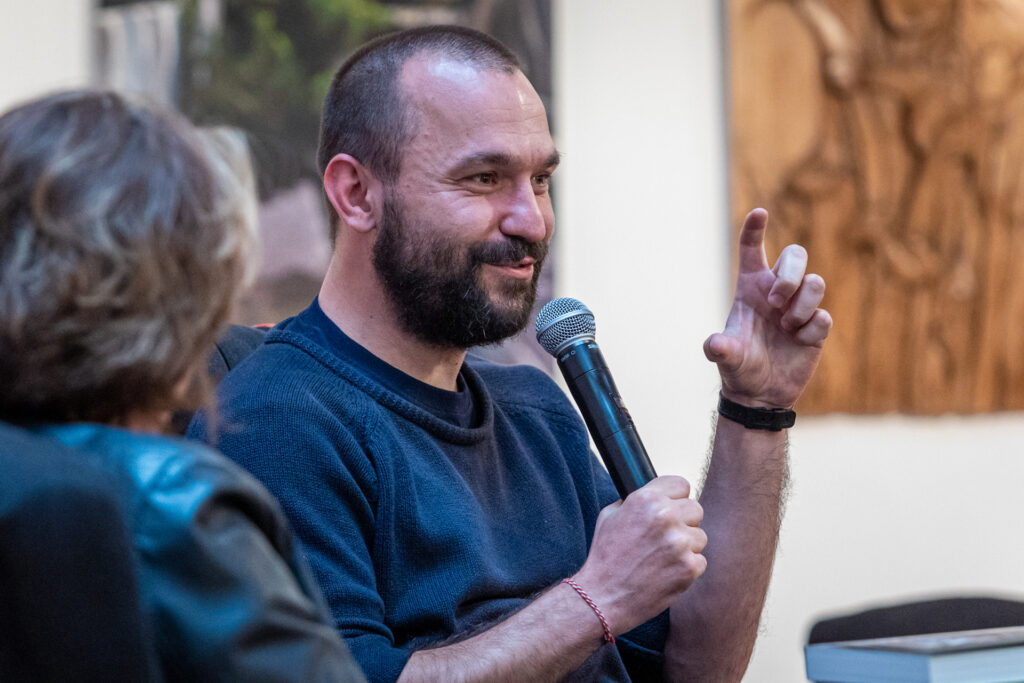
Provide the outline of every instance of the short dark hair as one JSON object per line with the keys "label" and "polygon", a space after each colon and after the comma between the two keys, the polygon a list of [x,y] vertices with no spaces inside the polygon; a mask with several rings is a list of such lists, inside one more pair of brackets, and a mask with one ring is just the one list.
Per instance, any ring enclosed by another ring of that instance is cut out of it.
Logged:
{"label": "short dark hair", "polygon": [[119,423],[131,415],[198,407],[199,392],[183,396],[179,385],[190,376],[205,376],[206,357],[252,268],[251,257],[255,243],[255,194],[242,135],[223,131],[201,131],[173,112],[131,102],[111,92],[82,91],[57,94],[25,104],[0,117],[0,419],[11,421],[85,421]]}
{"label": "short dark hair", "polygon": [[[429,52],[450,57],[486,70],[498,70],[511,74],[521,69],[520,62],[513,52],[497,40],[481,32],[458,26],[443,25],[422,27],[388,34],[366,44],[345,61],[335,74],[323,108],[317,164],[322,174],[334,156],[340,153],[349,153],[383,182],[392,184],[399,176],[403,151],[414,132],[398,85],[402,67],[415,54]],[[337,224],[332,216],[332,242]]]}

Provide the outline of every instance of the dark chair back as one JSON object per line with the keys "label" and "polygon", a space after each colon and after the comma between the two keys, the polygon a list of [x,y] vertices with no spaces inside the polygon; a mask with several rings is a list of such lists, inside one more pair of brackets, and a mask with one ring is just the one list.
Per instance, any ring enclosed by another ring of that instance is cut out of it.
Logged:
{"label": "dark chair back", "polygon": [[216,342],[215,347],[209,358],[208,367],[208,374],[214,382],[218,382],[230,371],[262,344],[266,335],[270,328],[265,326],[251,327],[236,325],[230,325],[222,337]]}
{"label": "dark chair back", "polygon": [[808,636],[808,644],[876,638],[1024,625],[1024,602],[1008,599],[988,597],[949,597],[945,598],[895,604],[820,620],[813,625]]}
{"label": "dark chair back", "polygon": [[[215,386],[224,376],[262,344],[270,326],[249,327],[240,325],[230,325],[223,335],[216,343],[208,359],[208,375]],[[170,432],[184,436],[194,413],[190,411],[181,411],[172,416]]]}

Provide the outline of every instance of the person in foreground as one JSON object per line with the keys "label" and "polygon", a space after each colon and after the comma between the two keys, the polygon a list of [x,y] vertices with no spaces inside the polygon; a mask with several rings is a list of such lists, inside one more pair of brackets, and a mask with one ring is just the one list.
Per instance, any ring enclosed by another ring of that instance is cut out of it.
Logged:
{"label": "person in foreground", "polygon": [[[583,422],[564,394],[539,369],[490,365],[468,354],[469,348],[502,340],[525,327],[554,223],[548,185],[558,161],[541,101],[507,48],[481,33],[450,27],[429,27],[383,37],[352,56],[335,76],[324,110],[319,158],[335,225],[335,248],[319,297],[304,312],[282,323],[220,386],[223,422],[217,445],[265,482],[293,520],[341,632],[370,680],[739,680],[750,656],[774,556],[787,458],[784,432],[747,429],[736,421],[720,420],[700,504],[689,498],[690,485],[678,476],[662,476],[620,502],[608,475],[591,453]],[[723,397],[753,409],[791,409],[816,364],[832,320],[819,307],[825,283],[805,273],[806,253],[790,246],[770,270],[761,244],[767,215],[758,209],[748,216],[741,235],[741,267],[735,302],[724,332],[710,337],[704,352],[721,368]],[[208,438],[207,418],[197,416],[191,434]]]}
{"label": "person in foreground", "polygon": [[[0,387],[0,418],[61,446],[115,479],[137,560],[139,601],[156,674],[168,680],[364,680],[338,635],[276,501],[247,473],[202,445],[159,435],[174,410],[197,406],[208,352],[248,274],[254,237],[254,194],[242,140],[227,133],[201,132],[177,116],[129,102],[112,93],[84,91],[58,94],[20,106],[0,117]],[[67,614],[67,618],[88,621],[89,614]]]}

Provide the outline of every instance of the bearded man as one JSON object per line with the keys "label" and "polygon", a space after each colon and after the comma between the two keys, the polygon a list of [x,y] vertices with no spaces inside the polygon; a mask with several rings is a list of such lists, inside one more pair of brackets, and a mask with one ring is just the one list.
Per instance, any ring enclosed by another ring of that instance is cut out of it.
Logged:
{"label": "bearded man", "polygon": [[[389,35],[364,47],[339,69],[325,104],[319,158],[335,231],[333,258],[318,298],[307,310],[277,326],[258,350],[222,382],[219,448],[254,473],[278,497],[301,539],[342,634],[370,680],[577,680],[738,679],[749,660],[774,554],[786,459],[784,432],[747,428],[741,415],[720,423],[701,503],[690,499],[687,480],[665,475],[620,502],[608,475],[592,455],[583,423],[563,393],[538,369],[490,365],[466,355],[469,348],[510,337],[527,323],[554,222],[548,186],[558,162],[542,103],[508,49],[481,33],[450,27],[431,27]],[[736,300],[724,333],[710,336],[704,352],[721,367],[724,396],[756,413],[790,408],[812,372],[831,321],[819,307],[825,283],[805,273],[806,253],[789,247],[770,271],[761,246],[766,214],[752,211],[741,237],[741,265]],[[191,433],[206,436],[206,419],[200,415]]]}

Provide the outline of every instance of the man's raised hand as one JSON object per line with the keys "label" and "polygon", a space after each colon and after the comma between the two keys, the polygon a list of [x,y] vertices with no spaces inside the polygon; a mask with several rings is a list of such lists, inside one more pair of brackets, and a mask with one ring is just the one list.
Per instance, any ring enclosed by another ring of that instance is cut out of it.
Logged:
{"label": "man's raised hand", "polygon": [[784,249],[773,267],[769,268],[764,248],[764,237],[768,216],[764,209],[755,209],[747,215],[740,235],[739,270],[733,304],[723,332],[713,334],[703,343],[706,357],[717,364],[721,375],[723,395],[736,402],[753,407],[791,408],[809,380],[817,364],[824,341],[832,325],[832,317],[820,306],[826,285],[819,275],[806,273],[807,251],[799,245],[789,245]]}

